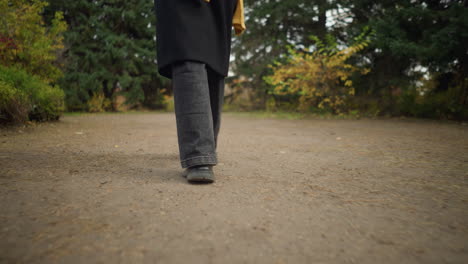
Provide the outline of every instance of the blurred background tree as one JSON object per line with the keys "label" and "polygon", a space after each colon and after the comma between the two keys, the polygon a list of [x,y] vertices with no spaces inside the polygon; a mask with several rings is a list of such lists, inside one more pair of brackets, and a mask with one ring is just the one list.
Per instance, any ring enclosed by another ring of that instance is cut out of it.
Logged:
{"label": "blurred background tree", "polygon": [[145,106],[151,108],[161,107],[163,98],[157,88],[166,85],[168,80],[164,80],[157,74],[155,42],[155,18],[153,10],[153,1],[143,0],[97,0],[93,1],[81,0],[74,1],[58,0],[49,0],[50,4],[44,15],[50,20],[51,14],[57,11],[62,11],[70,29],[65,34],[66,49],[63,55],[63,60],[65,64],[65,75],[61,82],[66,94],[66,101],[68,109],[72,111],[80,110],[91,111],[120,110],[134,107]]}
{"label": "blurred background tree", "polygon": [[249,27],[239,39],[235,38],[233,44],[233,53],[235,57],[233,65],[234,71],[236,75],[245,77],[245,81],[241,83],[242,89],[248,89],[253,93],[252,100],[252,109],[263,109],[267,99],[268,85],[263,81],[263,77],[271,73],[271,69],[267,67],[271,63],[276,60],[284,60],[288,52],[287,45],[304,46],[308,46],[314,43],[308,36],[313,34],[321,38],[328,33],[326,13],[329,9],[336,7],[336,3],[332,3],[326,0],[310,1],[304,0],[284,0],[280,1],[258,0],[245,0],[246,10],[246,23]]}
{"label": "blurred background tree", "polygon": [[378,109],[378,111],[395,115],[406,114],[427,117],[441,117],[456,118],[467,117],[467,90],[466,81],[468,74],[467,70],[468,42],[468,1],[432,1],[400,1],[389,1],[347,0],[344,4],[350,11],[352,15],[352,22],[348,24],[343,32],[345,36],[354,34],[363,26],[370,26],[376,33],[375,37],[368,49],[362,53],[362,57],[372,70],[369,75],[357,77],[357,98],[361,98],[359,105]]}

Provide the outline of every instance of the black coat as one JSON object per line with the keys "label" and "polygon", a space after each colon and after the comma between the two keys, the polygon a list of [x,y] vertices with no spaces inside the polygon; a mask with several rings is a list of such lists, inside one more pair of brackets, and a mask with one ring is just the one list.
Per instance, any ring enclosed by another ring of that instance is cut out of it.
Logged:
{"label": "black coat", "polygon": [[231,43],[232,19],[237,4],[237,0],[211,0],[209,4],[203,0],[155,0],[155,5],[157,22],[156,26],[157,34],[157,53],[158,69],[161,75],[171,78],[171,64],[176,61],[187,60],[193,60],[203,62],[209,66],[215,71],[223,76],[227,76],[228,72]]}

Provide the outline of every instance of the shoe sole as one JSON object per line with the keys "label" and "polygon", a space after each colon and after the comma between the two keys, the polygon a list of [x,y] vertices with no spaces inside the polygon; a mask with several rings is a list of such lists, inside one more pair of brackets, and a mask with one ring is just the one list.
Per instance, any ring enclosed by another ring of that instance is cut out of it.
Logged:
{"label": "shoe sole", "polygon": [[214,179],[212,178],[208,178],[204,177],[202,178],[193,178],[187,179],[189,183],[213,183],[214,181]]}

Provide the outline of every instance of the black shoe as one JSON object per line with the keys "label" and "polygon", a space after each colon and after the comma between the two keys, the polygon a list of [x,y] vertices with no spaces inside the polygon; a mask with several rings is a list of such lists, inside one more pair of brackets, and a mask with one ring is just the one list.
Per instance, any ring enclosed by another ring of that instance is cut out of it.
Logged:
{"label": "black shoe", "polygon": [[213,183],[214,181],[214,175],[213,171],[212,166],[208,165],[203,165],[201,166],[197,166],[188,168],[186,171],[184,176],[186,177],[189,183]]}

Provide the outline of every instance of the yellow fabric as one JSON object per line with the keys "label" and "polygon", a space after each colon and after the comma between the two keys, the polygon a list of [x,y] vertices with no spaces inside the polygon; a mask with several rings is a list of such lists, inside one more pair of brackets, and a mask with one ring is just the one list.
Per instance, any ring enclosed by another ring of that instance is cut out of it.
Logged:
{"label": "yellow fabric", "polygon": [[[242,34],[246,29],[244,13],[244,5],[243,0],[237,0],[237,4],[233,18],[232,23],[235,30],[235,34],[238,36]],[[206,2],[210,2],[210,0],[203,0]]]}

